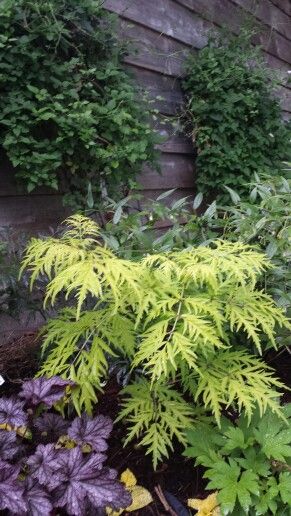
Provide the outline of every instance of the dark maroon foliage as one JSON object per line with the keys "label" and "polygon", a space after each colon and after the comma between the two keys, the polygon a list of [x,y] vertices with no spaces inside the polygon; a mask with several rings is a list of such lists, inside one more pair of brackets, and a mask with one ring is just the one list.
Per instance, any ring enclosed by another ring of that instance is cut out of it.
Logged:
{"label": "dark maroon foliage", "polygon": [[93,419],[88,416],[87,414],[83,414],[81,418],[79,417],[74,420],[68,431],[68,435],[73,439],[80,445],[85,444],[89,444],[95,452],[101,452],[107,450],[108,445],[107,444],[106,439],[108,439],[113,427],[111,419],[107,417],[101,415]]}
{"label": "dark maroon foliage", "polygon": [[64,395],[66,387],[70,385],[75,385],[71,381],[62,379],[62,378],[56,376],[49,378],[43,377],[27,381],[23,383],[22,389],[19,395],[22,398],[24,398],[26,403],[31,406],[36,406],[43,402],[48,408],[52,407],[55,403],[62,399]]}
{"label": "dark maroon foliage", "polygon": [[[58,414],[51,412],[44,412],[41,416],[33,417],[31,408],[37,407],[37,412],[46,406],[45,410],[61,399],[67,386],[72,384],[57,377],[50,379],[42,378],[24,383],[20,395],[25,401],[14,398],[0,398],[0,421],[4,426],[0,431],[0,510],[19,516],[46,516],[61,511],[73,516],[84,516],[104,514],[106,506],[116,510],[127,507],[131,502],[131,496],[117,479],[117,472],[103,465],[108,457],[102,453],[108,448],[106,440],[112,429],[112,420],[102,415],[92,418],[85,416],[75,418],[73,422],[66,421]],[[17,427],[28,426],[33,438],[28,440],[30,433],[26,432],[26,439],[17,435]]]}

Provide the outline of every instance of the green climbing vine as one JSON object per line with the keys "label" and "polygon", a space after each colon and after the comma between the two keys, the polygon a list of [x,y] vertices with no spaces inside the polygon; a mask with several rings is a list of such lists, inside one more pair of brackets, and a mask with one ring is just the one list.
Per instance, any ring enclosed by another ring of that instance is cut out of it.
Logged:
{"label": "green climbing vine", "polygon": [[123,185],[130,185],[140,170],[143,161],[155,162],[154,144],[156,137],[150,126],[151,106],[145,98],[138,94],[136,86],[121,64],[123,49],[115,38],[114,17],[105,10],[99,0],[2,0],[0,7],[0,143],[16,170],[17,178],[24,182],[29,192],[40,186],[47,186],[66,192],[66,201],[78,207],[87,201],[92,208],[103,187],[111,196]]}
{"label": "green climbing vine", "polygon": [[230,187],[242,194],[247,194],[255,172],[278,176],[282,160],[290,157],[291,150],[290,141],[291,136],[290,125],[283,123],[279,97],[275,96],[275,78],[273,72],[267,68],[260,53],[260,47],[253,48],[251,44],[251,32],[244,29],[239,37],[227,37],[221,36],[210,40],[209,44],[196,55],[191,55],[188,60],[184,88],[187,98],[186,111],[184,115],[184,127],[191,136],[197,150],[197,158],[198,188],[204,192],[225,193],[224,185]]}

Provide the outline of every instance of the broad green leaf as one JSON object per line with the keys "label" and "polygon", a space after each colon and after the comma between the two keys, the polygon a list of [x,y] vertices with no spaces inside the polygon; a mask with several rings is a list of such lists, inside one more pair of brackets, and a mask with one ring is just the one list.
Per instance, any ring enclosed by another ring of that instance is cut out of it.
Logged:
{"label": "broad green leaf", "polygon": [[262,446],[262,451],[269,459],[273,459],[285,462],[285,458],[291,457],[291,426],[286,424],[283,420],[279,419],[275,414],[269,414],[262,419],[257,428],[259,429],[253,431],[258,443]]}
{"label": "broad green leaf", "polygon": [[248,446],[245,442],[244,435],[241,429],[237,427],[233,427],[226,431],[225,434],[226,438],[228,439],[226,443],[223,448],[223,451],[228,452],[229,452],[238,448],[239,449],[243,450],[244,449]]}
{"label": "broad green leaf", "polygon": [[258,495],[259,491],[258,476],[251,471],[245,471],[241,472],[241,470],[237,463],[232,459],[229,459],[229,463],[222,461],[216,463],[206,472],[204,476],[211,479],[207,486],[208,489],[219,489],[218,500],[220,502],[223,514],[231,514],[234,509],[237,499],[246,513],[251,505],[251,495],[254,494]]}

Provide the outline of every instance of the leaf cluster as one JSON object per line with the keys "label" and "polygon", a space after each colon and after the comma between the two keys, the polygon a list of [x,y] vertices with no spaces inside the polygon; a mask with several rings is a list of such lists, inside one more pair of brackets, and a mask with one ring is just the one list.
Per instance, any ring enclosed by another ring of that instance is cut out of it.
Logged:
{"label": "leaf cluster", "polygon": [[[199,193],[191,204],[189,196],[172,200],[172,195],[175,195],[175,189],[164,192],[155,199],[151,199],[147,202],[142,196],[136,193],[117,201],[106,199],[100,210],[94,214],[100,223],[102,238],[106,245],[114,251],[118,256],[135,260],[147,254],[157,253],[185,248],[191,245],[205,241],[210,237],[209,219],[210,211],[198,216],[192,208],[196,210],[200,207],[203,195]],[[162,228],[168,224],[166,231]],[[103,217],[105,212],[108,218]],[[213,236],[218,236],[213,231]]]}
{"label": "leaf cluster", "polygon": [[49,516],[55,510],[66,510],[66,514],[74,516],[84,516],[91,511],[95,513],[108,507],[115,510],[127,507],[131,502],[131,496],[116,478],[117,472],[105,466],[107,443],[112,427],[110,418],[100,415],[93,418],[83,415],[70,422],[57,413],[48,411],[53,405],[64,397],[67,388],[73,388],[72,383],[57,377],[49,379],[43,377],[25,382],[17,398],[0,398],[0,510],[12,514],[34,516],[38,515]]}
{"label": "leaf cluster", "polygon": [[[129,360],[133,384],[124,389],[125,403],[119,416],[129,421],[129,438],[137,437],[153,454],[155,464],[166,454],[174,437],[183,443],[183,429],[191,424],[195,406],[201,403],[213,413],[219,425],[222,410],[228,407],[244,408],[249,420],[257,404],[263,414],[268,407],[279,413],[278,392],[283,386],[262,360],[248,353],[249,342],[261,355],[263,335],[270,345],[276,346],[274,335],[276,326],[289,326],[288,321],[269,296],[255,287],[259,276],[271,266],[264,255],[241,243],[230,243],[218,240],[212,247],[190,247],[183,250],[150,255],[135,261],[118,257],[110,249],[103,245],[99,228],[92,220],[76,215],[67,220],[68,229],[58,238],[33,239],[27,249],[23,264],[31,272],[32,284],[37,277],[46,275],[48,283],[45,302],[54,304],[59,294],[64,292],[71,307],[66,308],[43,329],[43,351],[46,356],[39,375],[60,375],[75,382],[77,386],[72,393],[72,401],[79,414],[84,407],[90,413],[97,394],[108,377],[111,357],[123,358]],[[243,335],[243,347],[237,335]]]}
{"label": "leaf cluster", "polygon": [[280,101],[275,92],[277,87],[271,72],[263,61],[259,47],[253,48],[251,42],[252,33],[243,29],[239,36],[212,38],[207,46],[196,55],[190,55],[186,67],[186,77],[183,83],[187,101],[184,117],[184,128],[191,136],[197,151],[196,166],[198,174],[197,185],[201,191],[224,197],[224,185],[233,188],[243,195],[247,194],[248,189],[247,184],[253,176],[254,172],[276,175],[279,171],[281,161],[290,157],[290,126],[282,120]]}
{"label": "leaf cluster", "polygon": [[120,187],[131,184],[144,161],[155,161],[154,145],[156,137],[150,127],[151,107],[138,91],[128,74],[122,67],[121,62],[124,50],[115,38],[114,17],[106,11],[100,0],[86,0],[79,2],[72,0],[2,0],[0,8],[0,142],[16,170],[17,177],[24,183],[29,193],[39,186],[48,186],[66,193],[66,201],[75,206],[84,206],[89,192],[91,207],[99,200],[102,189],[114,196]]}
{"label": "leaf cluster", "polygon": [[291,309],[291,277],[290,273],[291,259],[291,181],[281,176],[275,178],[267,177],[260,178],[256,176],[255,181],[249,186],[249,197],[242,200],[238,197],[233,202],[233,206],[223,207],[225,213],[223,233],[230,239],[238,239],[250,244],[259,244],[261,248],[273,262],[275,268],[267,274],[265,281],[266,288],[273,296],[279,305],[287,310]]}
{"label": "leaf cluster", "polygon": [[254,515],[277,514],[285,514],[285,509],[291,507],[291,427],[290,423],[291,411],[291,405],[287,403],[282,410],[285,420],[279,419],[271,410],[267,410],[263,416],[257,410],[254,414],[250,425],[243,413],[235,423],[223,416],[220,429],[211,421],[199,423],[187,432],[189,446],[186,450],[185,455],[196,458],[196,464],[202,464],[206,469],[204,477],[208,479],[207,489],[219,489],[217,499],[220,504],[221,515],[230,514],[234,515],[245,514]]}

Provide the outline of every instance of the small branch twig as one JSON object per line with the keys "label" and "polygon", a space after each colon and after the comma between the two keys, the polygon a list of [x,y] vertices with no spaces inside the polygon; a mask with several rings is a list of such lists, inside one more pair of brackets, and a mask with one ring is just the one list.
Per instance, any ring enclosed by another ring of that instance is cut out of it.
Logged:
{"label": "small branch twig", "polygon": [[154,487],[154,489],[157,495],[165,510],[172,516],[177,516],[177,514],[171,507],[168,503],[164,495],[160,485]]}

